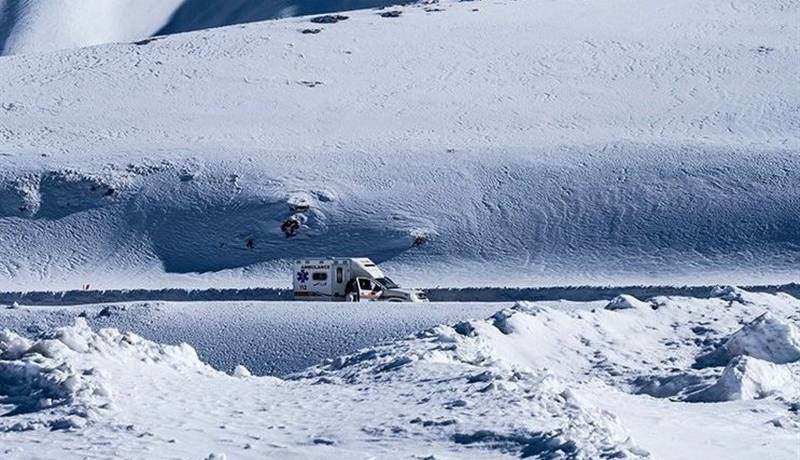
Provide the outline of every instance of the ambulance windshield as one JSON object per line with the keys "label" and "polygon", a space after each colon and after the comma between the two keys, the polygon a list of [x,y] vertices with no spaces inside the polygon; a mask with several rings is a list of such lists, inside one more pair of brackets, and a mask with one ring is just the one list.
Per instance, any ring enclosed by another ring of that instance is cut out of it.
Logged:
{"label": "ambulance windshield", "polygon": [[388,277],[383,277],[385,278],[378,278],[375,280],[383,286],[388,289],[392,289],[400,287]]}

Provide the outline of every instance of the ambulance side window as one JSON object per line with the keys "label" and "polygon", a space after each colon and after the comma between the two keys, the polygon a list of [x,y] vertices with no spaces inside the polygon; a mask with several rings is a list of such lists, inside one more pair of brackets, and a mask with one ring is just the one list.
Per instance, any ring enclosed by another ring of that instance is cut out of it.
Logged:
{"label": "ambulance side window", "polygon": [[318,273],[313,273],[312,278],[315,281],[323,281],[327,280],[327,273],[321,272],[316,272]]}
{"label": "ambulance side window", "polygon": [[369,280],[365,279],[359,279],[360,289],[363,290],[370,290],[371,288],[371,284]]}
{"label": "ambulance side window", "polygon": [[338,283],[342,283],[343,281],[343,268],[341,267],[337,267],[336,270],[336,282]]}

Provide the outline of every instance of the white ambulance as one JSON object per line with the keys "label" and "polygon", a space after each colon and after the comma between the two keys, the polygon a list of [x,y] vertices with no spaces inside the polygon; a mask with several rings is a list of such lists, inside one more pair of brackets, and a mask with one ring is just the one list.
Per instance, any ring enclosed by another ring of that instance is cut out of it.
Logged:
{"label": "white ambulance", "polygon": [[402,288],[385,276],[378,266],[368,258],[328,258],[326,259],[306,259],[296,260],[294,264],[293,289],[295,300],[353,301],[370,300],[378,300],[400,302],[419,302],[428,301],[422,290]]}

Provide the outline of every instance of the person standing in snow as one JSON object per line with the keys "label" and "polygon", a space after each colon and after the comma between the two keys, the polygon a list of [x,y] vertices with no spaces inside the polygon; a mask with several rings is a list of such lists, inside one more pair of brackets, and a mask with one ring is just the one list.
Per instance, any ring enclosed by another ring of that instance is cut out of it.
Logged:
{"label": "person standing in snow", "polygon": [[360,294],[357,282],[357,280],[353,279],[347,284],[345,294],[346,301],[351,302],[360,302]]}

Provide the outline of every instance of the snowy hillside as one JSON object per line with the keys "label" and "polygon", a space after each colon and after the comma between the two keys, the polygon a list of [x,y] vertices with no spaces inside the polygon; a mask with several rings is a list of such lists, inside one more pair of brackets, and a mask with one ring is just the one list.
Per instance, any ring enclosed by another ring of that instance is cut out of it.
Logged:
{"label": "snowy hillside", "polygon": [[383,6],[399,3],[389,0],[0,0],[0,55],[44,52],[114,42],[138,40],[154,35],[161,35],[283,17]]}
{"label": "snowy hillside", "polygon": [[[229,376],[201,362],[191,345],[163,345],[117,329],[91,330],[87,323],[123,324],[138,316],[140,328],[152,323],[147,304],[109,310],[100,306],[65,309],[20,308],[0,310],[0,324],[13,329],[0,333],[0,420],[0,453],[6,458],[187,458],[461,458],[597,459],[601,458],[716,459],[797,459],[800,427],[800,301],[789,296],[726,290],[709,299],[659,297],[641,300],[627,296],[608,303],[518,303],[481,320],[466,320],[472,309],[464,304],[463,321],[436,326],[403,338],[370,345],[283,378],[253,376],[240,365]],[[236,329],[274,314],[276,310],[252,309],[243,317],[237,305],[228,304],[217,326]],[[304,352],[349,337],[330,328],[328,336],[305,341],[304,346],[289,349],[277,360],[303,359]],[[160,324],[187,327],[192,321],[182,306],[165,304]],[[257,359],[260,348],[251,344],[273,340],[262,329],[231,336]],[[31,333],[30,325],[56,317],[70,317],[68,327]],[[351,326],[373,322],[372,304],[347,314]],[[406,315],[413,320],[437,313],[434,307]],[[208,332],[199,313],[195,340]],[[160,340],[174,343],[168,328],[162,330]],[[313,321],[303,321],[296,333],[315,326]],[[396,322],[383,322],[385,327],[403,327]]]}
{"label": "snowy hillside", "polygon": [[398,4],[414,3],[407,0],[227,0],[223,2],[216,0],[184,0],[180,7],[174,13],[167,24],[160,30],[158,34],[168,34],[257,21],[294,16],[299,16],[388,6]]}
{"label": "snowy hillside", "polygon": [[149,36],[161,29],[166,24],[173,13],[181,4],[183,0],[0,0],[0,54],[14,54],[49,51],[119,41],[128,41]]}
{"label": "snowy hillside", "polygon": [[[179,286],[287,286],[287,261],[299,256],[364,255],[374,258],[402,283],[422,286],[711,283],[758,284],[798,280],[800,201],[796,185],[800,180],[800,87],[796,83],[800,7],[794,2],[717,1],[701,2],[530,2],[481,1],[402,7],[398,17],[385,17],[373,10],[346,13],[347,18],[331,24],[296,18],[175,35],[151,41],[0,58],[0,282],[5,290]],[[286,237],[280,226],[293,219],[301,226],[296,236]]]}

